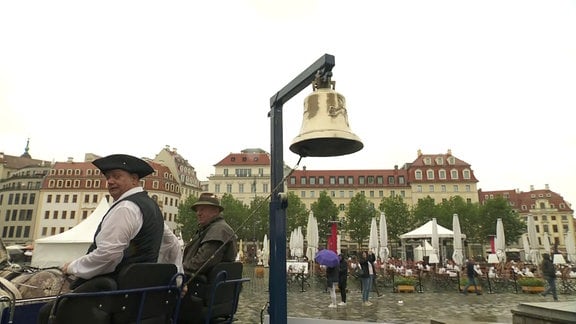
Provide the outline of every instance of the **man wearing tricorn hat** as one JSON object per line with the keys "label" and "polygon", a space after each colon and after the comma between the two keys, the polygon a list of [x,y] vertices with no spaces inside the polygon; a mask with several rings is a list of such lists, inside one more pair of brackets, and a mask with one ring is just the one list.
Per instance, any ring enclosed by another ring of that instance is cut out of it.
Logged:
{"label": "man wearing tricorn hat", "polygon": [[[199,228],[191,240],[186,246],[184,250],[183,263],[184,272],[187,279],[192,279],[196,276],[209,273],[215,265],[221,262],[233,262],[237,256],[236,240],[236,236],[233,230],[226,222],[221,214],[224,209],[221,205],[217,196],[211,193],[202,193],[196,202],[191,207],[196,213]],[[179,323],[181,324],[194,322],[198,320],[199,305],[185,296],[181,308]],[[189,290],[188,286],[184,286],[183,294],[187,294]]]}
{"label": "man wearing tricorn hat", "polygon": [[[97,159],[92,162],[102,172],[106,179],[108,190],[114,201],[112,205],[104,216],[95,233],[93,242],[89,248],[87,254],[63,265],[61,269],[64,274],[74,275],[78,279],[70,285],[73,289],[83,284],[85,290],[89,290],[90,279],[100,276],[109,276],[115,279],[116,276],[124,266],[134,263],[157,262],[164,235],[164,243],[177,240],[176,236],[169,230],[165,226],[162,213],[157,204],[140,185],[140,179],[154,172],[153,168],[146,162],[130,155],[118,154]],[[48,320],[46,312],[51,306],[49,302],[40,312],[39,322],[43,323]]]}

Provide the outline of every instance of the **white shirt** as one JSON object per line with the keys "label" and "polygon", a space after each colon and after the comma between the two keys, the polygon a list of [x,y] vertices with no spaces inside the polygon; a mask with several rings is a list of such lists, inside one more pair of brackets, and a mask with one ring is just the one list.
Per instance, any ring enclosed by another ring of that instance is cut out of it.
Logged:
{"label": "white shirt", "polygon": [[[128,246],[130,242],[139,232],[143,224],[143,216],[141,210],[135,203],[126,200],[119,201],[126,197],[143,191],[143,187],[137,187],[129,190],[122,195],[112,206],[102,221],[100,231],[95,239],[97,248],[90,253],[83,256],[73,261],[68,265],[67,272],[83,279],[89,279],[96,276],[113,272],[121,261],[124,255],[124,251]],[[166,224],[164,224],[163,233],[163,238],[158,259],[167,262],[176,264],[179,271],[182,272],[182,252],[177,238],[170,230]]]}

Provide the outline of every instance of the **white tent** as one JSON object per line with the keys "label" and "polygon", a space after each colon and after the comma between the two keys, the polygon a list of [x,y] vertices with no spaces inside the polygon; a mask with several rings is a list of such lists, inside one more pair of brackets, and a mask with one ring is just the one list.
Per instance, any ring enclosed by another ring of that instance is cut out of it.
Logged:
{"label": "white tent", "polygon": [[94,211],[84,220],[72,228],[59,234],[35,240],[34,251],[31,262],[31,267],[43,268],[60,266],[85,254],[92,242],[97,228],[110,205],[106,199],[102,199]]}
{"label": "white tent", "polygon": [[[404,234],[400,235],[400,239],[404,240],[407,239],[431,239],[433,232],[433,221],[431,220],[426,223],[418,228]],[[453,231],[446,228],[442,226],[437,224],[437,230],[438,238],[445,239],[453,239]],[[465,234],[461,234],[463,239],[467,238]]]}
{"label": "white tent", "polygon": [[423,261],[423,257],[425,256],[429,256],[434,252],[434,248],[433,247],[428,241],[424,241],[424,246],[423,248],[420,244],[418,247],[414,248],[414,261],[419,262],[419,261]]}

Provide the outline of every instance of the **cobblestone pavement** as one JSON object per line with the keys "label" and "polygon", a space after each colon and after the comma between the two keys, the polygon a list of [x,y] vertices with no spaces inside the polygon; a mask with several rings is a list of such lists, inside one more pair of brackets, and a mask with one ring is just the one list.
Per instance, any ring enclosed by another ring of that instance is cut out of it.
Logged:
{"label": "cobblestone pavement", "polygon": [[[424,288],[423,293],[393,293],[391,287],[379,286],[380,297],[374,290],[371,294],[372,306],[362,306],[360,290],[356,280],[352,279],[349,283],[348,303],[345,307],[329,308],[330,296],[325,290],[321,279],[304,286],[304,290],[299,282],[287,286],[287,299],[288,317],[298,317],[388,323],[430,323],[430,319],[449,319],[464,323],[474,321],[501,323],[512,323],[512,315],[511,310],[517,307],[520,303],[553,301],[551,296],[543,297],[538,294],[526,294],[521,292],[507,291],[491,293],[485,292],[481,295],[469,294],[465,296],[454,290],[437,290]],[[260,323],[266,304],[269,300],[267,279],[261,278],[251,278],[250,282],[245,284],[240,299],[238,311],[236,315],[237,323]],[[558,294],[561,302],[574,302],[576,310],[576,292],[569,294]],[[338,302],[340,297],[338,293]]]}

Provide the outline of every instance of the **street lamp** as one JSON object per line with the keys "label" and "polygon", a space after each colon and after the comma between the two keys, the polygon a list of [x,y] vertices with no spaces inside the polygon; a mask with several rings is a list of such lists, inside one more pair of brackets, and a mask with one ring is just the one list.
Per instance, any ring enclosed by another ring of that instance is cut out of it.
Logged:
{"label": "street lamp", "polygon": [[325,54],[283,88],[271,97],[269,114],[271,129],[271,182],[272,188],[270,204],[270,236],[269,307],[270,323],[280,324],[287,323],[286,266],[286,211],[287,203],[282,184],[284,175],[283,170],[283,153],[282,108],[285,103],[309,85],[313,85],[314,92],[305,99],[305,106],[304,117],[300,134],[294,140],[290,147],[291,151],[303,157],[307,156],[318,157],[339,156],[353,153],[362,149],[363,145],[359,138],[348,129],[348,123],[344,97],[333,90],[334,83],[331,81],[332,69],[336,63],[333,55]]}

